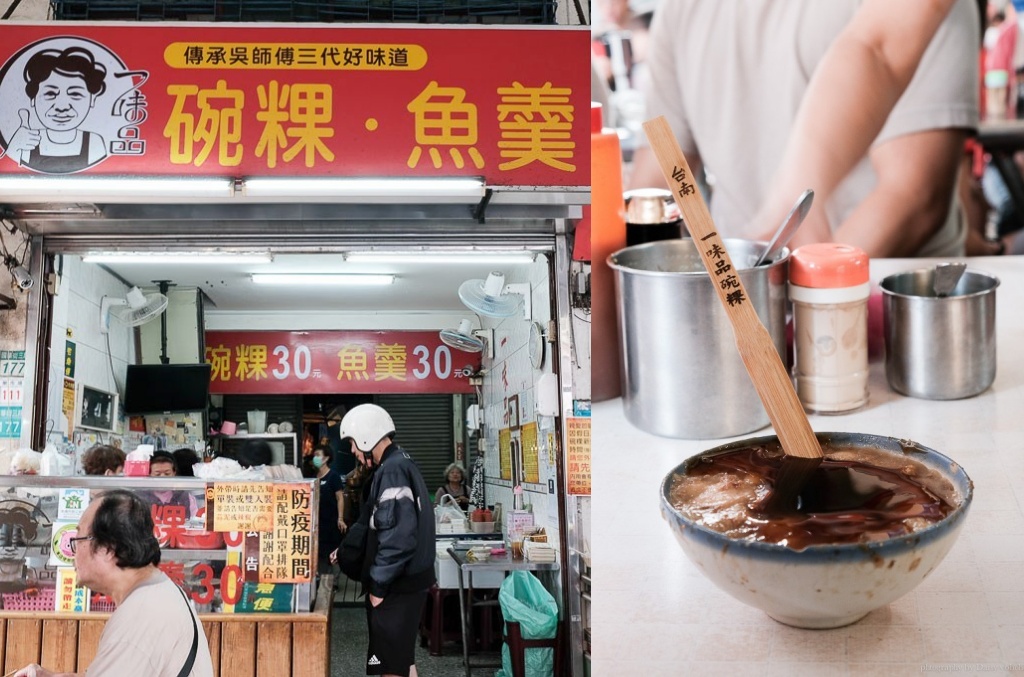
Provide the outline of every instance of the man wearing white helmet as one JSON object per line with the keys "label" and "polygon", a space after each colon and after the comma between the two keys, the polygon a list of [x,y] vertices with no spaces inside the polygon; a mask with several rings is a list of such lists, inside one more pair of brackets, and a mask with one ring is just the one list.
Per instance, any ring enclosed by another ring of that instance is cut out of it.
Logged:
{"label": "man wearing white helmet", "polygon": [[364,588],[368,593],[366,605],[369,634],[366,674],[405,677],[418,677],[414,661],[416,636],[428,589],[435,581],[434,567],[435,549],[434,519],[428,489],[416,464],[406,451],[394,443],[395,427],[390,415],[378,405],[364,404],[351,409],[341,421],[339,434],[342,440],[351,440],[353,454],[376,467],[365,508],[371,511],[362,579]]}

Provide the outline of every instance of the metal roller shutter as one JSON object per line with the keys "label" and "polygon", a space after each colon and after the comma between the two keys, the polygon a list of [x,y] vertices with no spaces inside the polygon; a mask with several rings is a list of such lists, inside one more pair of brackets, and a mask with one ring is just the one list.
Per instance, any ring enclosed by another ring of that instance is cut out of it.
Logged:
{"label": "metal roller shutter", "polygon": [[429,489],[433,493],[444,481],[443,474],[445,467],[454,460],[453,407],[453,397],[449,395],[378,395],[375,400],[377,404],[387,410],[394,421],[397,430],[396,441],[408,451],[418,464]]}

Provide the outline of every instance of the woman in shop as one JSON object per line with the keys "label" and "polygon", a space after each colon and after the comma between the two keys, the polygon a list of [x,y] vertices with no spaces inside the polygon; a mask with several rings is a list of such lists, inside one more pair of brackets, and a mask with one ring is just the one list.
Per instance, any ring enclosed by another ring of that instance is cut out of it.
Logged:
{"label": "woman in shop", "polygon": [[97,444],[89,448],[82,457],[82,467],[85,474],[92,476],[117,476],[123,474],[126,457],[125,451],[109,445]]}
{"label": "woman in shop", "polygon": [[320,487],[318,555],[318,573],[334,573],[334,568],[330,561],[330,555],[340,544],[347,527],[343,519],[344,511],[344,486],[342,478],[332,469],[333,451],[329,446],[320,445],[314,449],[312,463],[317,470]]}
{"label": "woman in shop", "polygon": [[177,476],[195,477],[193,466],[201,461],[197,453],[192,448],[186,447],[175,450],[172,454],[176,462]]}
{"label": "woman in shop", "polygon": [[445,484],[438,488],[435,494],[435,505],[440,504],[443,496],[450,495],[457,503],[460,508],[464,510],[469,506],[469,494],[465,479],[466,475],[464,468],[458,462],[453,462],[447,466],[444,475],[446,480]]}

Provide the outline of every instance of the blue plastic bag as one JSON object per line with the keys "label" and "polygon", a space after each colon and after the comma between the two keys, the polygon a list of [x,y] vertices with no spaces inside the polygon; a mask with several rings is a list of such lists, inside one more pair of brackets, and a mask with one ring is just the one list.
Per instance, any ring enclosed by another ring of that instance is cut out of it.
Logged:
{"label": "blue plastic bag", "polygon": [[[532,573],[520,570],[511,572],[504,580],[499,591],[499,603],[505,621],[519,622],[523,639],[549,639],[555,637],[558,624],[558,609],[555,599]],[[525,677],[549,677],[553,676],[554,652],[549,648],[527,648],[525,652]],[[502,668],[495,673],[495,677],[511,677],[512,671],[508,645],[502,645]]]}

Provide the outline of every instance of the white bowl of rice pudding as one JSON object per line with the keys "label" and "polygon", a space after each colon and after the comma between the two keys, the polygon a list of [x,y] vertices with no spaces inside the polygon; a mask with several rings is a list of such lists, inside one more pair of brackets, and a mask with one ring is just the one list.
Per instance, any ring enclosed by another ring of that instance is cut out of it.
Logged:
{"label": "white bowl of rice pudding", "polygon": [[666,476],[661,489],[661,511],[686,554],[711,581],[738,600],[763,610],[780,623],[803,628],[833,628],[853,623],[913,590],[947,555],[962,528],[973,493],[973,484],[960,465],[938,452],[907,440],[857,433],[817,433],[826,457],[794,510],[767,514],[759,507],[769,493],[782,452],[776,436],[745,439],[708,450],[685,461]]}

